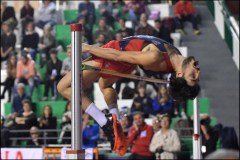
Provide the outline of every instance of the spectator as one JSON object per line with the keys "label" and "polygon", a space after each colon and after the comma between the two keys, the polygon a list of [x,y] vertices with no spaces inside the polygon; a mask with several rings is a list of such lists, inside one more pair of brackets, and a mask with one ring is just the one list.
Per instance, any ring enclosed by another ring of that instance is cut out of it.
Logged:
{"label": "spectator", "polygon": [[145,13],[145,5],[143,0],[131,0],[129,1],[125,1],[125,5],[123,9],[124,14],[125,13],[128,13],[128,17],[131,22],[132,20],[133,27],[131,27],[135,30],[140,18],[140,15],[143,13]]}
{"label": "spectator", "polygon": [[42,0],[42,2],[43,2],[41,7],[39,8],[38,12],[38,16],[36,22],[36,26],[42,29],[43,29],[44,26],[48,23],[53,27],[56,23],[56,7],[55,3],[50,1],[51,0]]}
{"label": "spectator", "polygon": [[146,83],[142,81],[140,82],[139,83],[137,87],[138,96],[134,98],[133,103],[131,109],[131,111],[132,113],[136,111],[142,111],[144,113],[145,117],[145,118],[149,117],[150,114],[152,114],[152,100],[146,93]]}
{"label": "spectator", "polygon": [[99,125],[85,112],[83,115],[83,124],[82,128],[83,132],[82,134],[83,142],[83,148],[93,148],[97,147],[97,143],[99,138]]}
{"label": "spectator", "polygon": [[157,116],[152,120],[152,124],[154,132],[154,133],[158,132],[161,128],[160,121],[160,114],[155,115]]}
{"label": "spectator", "polygon": [[62,61],[60,61],[57,57],[58,51],[54,48],[53,47],[50,51],[49,50],[50,54],[51,59],[48,61],[47,65],[47,69],[45,83],[44,95],[43,99],[44,101],[48,100],[48,95],[49,89],[51,86],[52,92],[52,99],[54,102],[57,98],[57,85],[60,79],[61,79],[61,75],[60,73],[62,66]]}
{"label": "spectator", "polygon": [[35,62],[38,46],[39,40],[39,36],[37,32],[35,32],[35,30],[34,25],[32,21],[28,21],[30,22],[27,22],[25,30],[26,31],[25,34],[22,39],[21,45],[21,49],[27,51],[25,52],[29,52],[31,56],[31,57]]}
{"label": "spectator", "polygon": [[[216,149],[217,143],[219,136],[219,134],[217,130],[213,130],[215,129],[210,125],[211,119],[210,121],[210,116],[207,114],[200,114],[200,129],[202,137],[202,147],[205,148],[205,152],[202,152],[202,154],[204,158],[209,154],[215,151]],[[191,119],[192,121],[194,117],[192,115]]]}
{"label": "spectator", "polygon": [[95,7],[94,3],[90,2],[90,0],[84,0],[84,2],[80,2],[78,8],[78,15],[80,16],[84,16],[87,24],[89,24],[90,30],[92,31],[93,26],[96,20],[95,11]]}
{"label": "spectator", "polygon": [[8,1],[5,0],[1,1],[1,20],[2,24],[4,22],[8,22],[9,26],[12,31],[16,28],[18,22],[16,17],[15,15],[15,11],[13,7],[9,6],[7,6],[7,2]]}
{"label": "spectator", "polygon": [[[77,18],[77,22],[81,24],[82,24],[83,31],[82,34],[83,36],[82,37],[86,38],[85,42],[86,40],[88,44],[93,44],[92,33],[92,29],[90,29],[90,28],[86,22],[86,20],[84,16],[80,16]],[[84,40],[83,41],[84,43]]]}
{"label": "spectator", "polygon": [[60,72],[61,76],[63,76],[71,70],[71,64],[72,66],[71,61],[71,45],[68,45],[67,47],[67,51],[66,54],[67,52],[67,57],[63,60],[62,67]]}
{"label": "spectator", "polygon": [[24,83],[29,85],[30,91],[29,95],[32,96],[33,91],[34,87],[34,77],[36,73],[35,62],[30,58],[29,58],[27,54],[23,52],[21,55],[20,60],[19,62],[18,60],[16,72],[15,86],[20,82]]}
{"label": "spectator", "polygon": [[126,20],[123,18],[119,18],[118,23],[119,21],[120,27],[120,29],[116,31],[118,32],[122,32],[123,39],[125,37],[126,37],[135,35],[134,34],[134,30],[131,28],[126,27]]}
{"label": "spectator", "polygon": [[106,39],[104,34],[100,33],[97,38],[96,41],[97,42],[93,45],[99,47],[105,44],[106,43]]}
{"label": "spectator", "polygon": [[49,53],[50,49],[55,47],[56,43],[55,35],[54,37],[52,33],[51,34],[52,29],[51,25],[47,24],[44,27],[43,31],[43,35],[44,36],[40,37],[40,40],[38,46],[41,57],[40,60],[40,66],[43,67],[46,63],[49,58],[50,60],[50,56]]}
{"label": "spectator", "polygon": [[122,33],[123,32],[116,32],[115,35],[115,40],[118,40],[119,41],[123,38]]}
{"label": "spectator", "polygon": [[9,26],[9,23],[8,22],[5,22],[2,24],[2,28],[3,34],[1,34],[1,64],[2,62],[7,60],[10,54],[15,54],[15,50],[16,38],[15,34],[14,34]]}
{"label": "spectator", "polygon": [[142,112],[135,112],[133,115],[133,125],[129,130],[127,139],[127,143],[132,145],[131,150],[131,155],[129,156],[129,160],[142,159],[154,159],[154,158],[153,154],[149,151],[149,146],[154,133],[153,130],[152,126],[147,125],[144,121],[144,116]]}
{"label": "spectator", "polygon": [[122,126],[125,137],[127,137],[129,130],[132,124],[131,125],[130,117],[126,115],[127,116],[123,116],[120,121]]}
{"label": "spectator", "polygon": [[142,13],[140,17],[140,21],[138,27],[136,29],[135,35],[150,35],[150,36],[154,34],[154,28],[150,25],[149,25],[147,21],[148,19],[147,20],[147,15],[146,13]]}
{"label": "spectator", "polygon": [[193,5],[191,1],[181,0],[179,0],[175,5],[175,15],[176,17],[174,18],[176,27],[176,32],[184,33],[183,26],[183,22],[188,21],[190,21],[191,22],[193,27],[193,31],[195,35],[199,35],[200,34],[200,30],[198,28],[198,24],[196,16],[194,12],[194,10]]}
{"label": "spectator", "polygon": [[176,131],[172,129],[170,129],[171,119],[169,115],[166,114],[161,117],[161,122],[160,120],[161,125],[161,129],[157,132],[155,133],[153,137],[149,148],[151,152],[155,153],[156,155],[156,159],[177,159],[177,155],[176,153],[180,151],[181,146],[179,137],[178,136]]}
{"label": "spectator", "polygon": [[4,87],[3,91],[1,95],[1,99],[4,99],[5,97],[5,92],[8,91],[8,102],[10,102],[12,97],[12,93],[11,95],[13,89],[14,83],[16,76],[16,68],[17,60],[16,55],[10,55],[9,59],[8,57],[7,70],[7,76],[6,80],[2,83],[1,81],[1,85],[4,85]]}
{"label": "spectator", "polygon": [[[32,104],[30,100],[26,99],[25,98],[22,102],[23,110],[23,112],[17,115],[15,119],[14,120],[14,124],[12,128],[12,129],[17,130],[27,130],[31,128],[33,126],[37,126],[37,118],[36,114],[32,111]],[[18,133],[14,134],[16,138],[20,136],[23,137],[28,137],[28,134],[24,132],[25,133]],[[14,146],[16,142],[13,142],[13,144]]]}
{"label": "spectator", "polygon": [[30,132],[31,140],[28,140],[27,142],[27,146],[30,147],[41,147],[39,146],[43,145],[43,141],[40,139],[39,139],[40,137],[40,133],[38,128],[34,126],[30,128]]}
{"label": "spectator", "polygon": [[104,34],[106,38],[106,40],[107,42],[111,40],[113,40],[114,36],[113,38],[113,32],[111,28],[110,30],[110,27],[106,25],[106,20],[105,18],[101,18],[99,22],[99,26],[97,30],[95,31],[94,31],[93,35],[93,39],[96,40],[99,35],[100,34]]}
{"label": "spectator", "polygon": [[24,4],[20,11],[20,17],[22,30],[22,34],[23,36],[25,34],[24,29],[25,31],[25,26],[28,21],[33,21],[34,19],[34,10],[32,6],[31,5],[29,0],[25,0],[24,3]]}
{"label": "spectator", "polygon": [[71,122],[72,114],[71,116],[72,112],[71,109],[71,105],[70,101],[68,101],[65,107],[65,110],[62,117],[62,121],[61,123],[62,127],[61,132],[59,137],[58,142],[62,144],[71,144],[71,139],[67,139],[67,138],[71,138]]}
{"label": "spectator", "polygon": [[113,6],[111,1],[105,0],[101,0],[99,6],[98,4],[98,9],[100,12],[101,17],[105,17],[106,21],[106,23],[107,25],[112,27],[113,29],[114,27],[114,22],[115,20],[113,16],[112,17],[113,13]]}
{"label": "spectator", "polygon": [[158,19],[154,21],[155,23],[154,22],[154,27],[155,31],[154,32],[154,36],[155,36],[164,40],[172,44],[173,42],[173,40],[170,36],[170,30],[166,27],[164,26],[160,19]]}
{"label": "spectator", "polygon": [[173,100],[169,95],[166,85],[161,85],[158,92],[157,97],[154,98],[152,102],[153,109],[153,113],[155,114],[159,113],[162,114],[166,114],[166,113],[170,115],[170,116],[174,116],[174,104]]}
{"label": "spectator", "polygon": [[[53,108],[49,105],[45,105],[42,112],[42,116],[40,117],[38,121],[39,125],[38,125],[40,129],[55,130],[57,129],[57,120],[55,116],[53,116],[52,109]],[[57,136],[57,132],[55,131],[50,131],[42,133],[44,134],[44,139],[46,136],[46,138],[50,137],[51,138],[56,138]],[[52,139],[48,140],[47,138],[47,144],[54,144],[56,143],[56,139]]]}

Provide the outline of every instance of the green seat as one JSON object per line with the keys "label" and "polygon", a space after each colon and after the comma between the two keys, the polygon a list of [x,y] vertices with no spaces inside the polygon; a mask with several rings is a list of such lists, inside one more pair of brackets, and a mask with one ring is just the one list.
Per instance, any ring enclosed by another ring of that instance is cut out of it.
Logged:
{"label": "green seat", "polygon": [[217,118],[213,116],[211,116],[210,124],[211,126],[215,126],[217,123]]}
{"label": "green seat", "polygon": [[62,62],[65,58],[67,58],[67,53],[65,52],[59,52],[57,56]]}
{"label": "green seat", "polygon": [[[209,109],[209,102],[208,98],[200,98],[199,101],[199,107],[200,113],[208,113]],[[186,110],[187,116],[192,116],[193,114],[193,100],[188,100],[187,103],[187,112]]]}
{"label": "green seat", "polygon": [[95,13],[96,19],[95,24],[98,25],[99,23],[99,19],[100,21],[101,15],[99,9],[95,8]]}
{"label": "green seat", "polygon": [[5,116],[10,114],[12,111],[12,103],[8,102],[6,103],[4,103],[4,112]]}
{"label": "green seat", "polygon": [[64,21],[67,22],[71,22],[76,21],[78,14],[78,10],[73,9],[71,10],[64,10],[63,13]]}
{"label": "green seat", "polygon": [[67,48],[67,44],[68,46],[71,42],[71,36],[70,25],[56,25],[55,28],[55,36],[57,43],[63,47],[63,48],[65,52]]}
{"label": "green seat", "polygon": [[193,145],[192,138],[182,138],[180,139],[181,141],[181,150],[178,154],[178,159],[190,159],[191,154],[192,156],[193,149]]}

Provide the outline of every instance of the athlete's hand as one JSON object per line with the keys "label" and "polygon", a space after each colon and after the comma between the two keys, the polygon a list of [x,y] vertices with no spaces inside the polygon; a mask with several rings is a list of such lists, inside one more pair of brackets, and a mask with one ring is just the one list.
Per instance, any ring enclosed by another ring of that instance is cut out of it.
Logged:
{"label": "athlete's hand", "polygon": [[82,44],[82,53],[86,53],[90,51],[91,46],[86,44]]}

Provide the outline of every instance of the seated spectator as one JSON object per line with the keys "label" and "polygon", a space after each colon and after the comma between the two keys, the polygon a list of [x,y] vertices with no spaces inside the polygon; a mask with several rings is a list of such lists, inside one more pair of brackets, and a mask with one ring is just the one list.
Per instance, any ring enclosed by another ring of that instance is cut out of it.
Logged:
{"label": "seated spectator", "polygon": [[63,60],[62,65],[62,67],[60,73],[62,77],[71,70],[71,64],[72,66],[71,61],[71,45],[68,45],[67,48],[67,53],[66,51],[67,57]]}
{"label": "seated spectator", "polygon": [[116,32],[115,35],[115,40],[118,40],[119,41],[123,38],[122,33],[123,32]]}
{"label": "seated spectator", "polygon": [[157,113],[163,114],[167,114],[166,113],[170,115],[170,116],[174,116],[174,104],[173,100],[170,96],[167,89],[166,85],[161,85],[159,88],[159,90],[157,96],[153,99],[152,104],[153,108],[153,112],[156,116]]}
{"label": "seated spectator", "polygon": [[[215,151],[216,149],[217,143],[219,136],[219,135],[218,131],[213,128],[210,124],[211,120],[209,115],[207,114],[200,114],[200,129],[202,137],[202,147],[205,148],[205,152],[202,152],[202,154],[204,158],[209,154]],[[192,115],[191,119],[192,121],[194,117]]]}
{"label": "seated spectator", "polygon": [[71,105],[70,101],[68,101],[65,107],[65,110],[62,117],[61,128],[61,132],[59,137],[58,142],[62,144],[71,144],[71,127],[72,127],[71,123],[72,113],[71,109]]}
{"label": "seated spectator", "polygon": [[47,24],[44,27],[43,31],[43,35],[44,36],[40,37],[40,42],[39,40],[38,46],[40,54],[40,66],[43,67],[45,63],[46,65],[47,60],[51,59],[50,58],[49,52],[52,47],[53,49],[56,45],[56,41],[55,36],[51,33],[52,29],[51,25]]}
{"label": "seated spectator", "polygon": [[[47,129],[53,130],[57,129],[57,120],[55,116],[53,116],[52,109],[53,108],[49,105],[45,105],[47,106],[44,106],[43,111],[41,116],[38,120],[39,126],[38,124],[39,128],[40,129],[44,129],[42,130],[46,129],[49,130]],[[43,132],[44,136],[44,138],[57,138],[57,132],[55,131],[49,131],[47,132]],[[46,140],[47,144],[55,144],[57,139],[52,139],[48,140],[48,139]]]}
{"label": "seated spectator", "polygon": [[35,62],[30,58],[29,58],[28,54],[23,52],[21,55],[20,59],[17,64],[16,74],[15,85],[15,86],[20,82],[24,83],[29,85],[30,91],[29,95],[32,96],[33,91],[34,87],[34,77],[36,74]]}
{"label": "seated spectator", "polygon": [[6,0],[2,0],[1,3],[1,23],[6,22],[8,23],[11,30],[14,30],[16,27],[18,22],[16,17],[14,8],[10,6],[7,6],[7,2]]}
{"label": "seated spectator", "polygon": [[51,2],[51,0],[42,0],[42,2],[43,2],[38,11],[38,16],[36,20],[36,26],[42,29],[43,29],[44,26],[48,23],[53,27],[56,23],[56,18],[57,20],[56,13],[56,6],[54,2]]}
{"label": "seated spectator", "polygon": [[84,16],[80,16],[77,18],[77,22],[81,24],[82,24],[82,28],[83,30],[82,34],[82,38],[86,38],[86,40],[82,40],[82,42],[86,42],[85,41],[89,44],[93,44],[92,34],[92,30],[86,22],[86,20]]}
{"label": "seated spectator", "polygon": [[134,34],[134,30],[131,28],[126,27],[126,20],[123,18],[119,18],[118,23],[119,21],[120,27],[120,29],[116,31],[118,32],[122,32],[123,39],[125,37],[126,37],[135,35]]}
{"label": "seated spectator", "polygon": [[193,31],[195,35],[199,35],[200,34],[200,30],[198,28],[198,24],[196,16],[194,12],[194,10],[193,5],[191,1],[181,0],[179,0],[175,5],[175,16],[176,16],[174,20],[175,20],[176,30],[176,32],[184,33],[184,29],[183,22],[188,21],[190,21],[192,23]]}
{"label": "seated spectator", "polygon": [[134,98],[133,103],[131,109],[131,113],[135,112],[136,111],[142,111],[144,114],[145,118],[149,117],[150,114],[152,114],[152,100],[146,93],[146,83],[142,81],[140,82],[139,83],[137,87],[138,96]]}
{"label": "seated spectator", "polygon": [[21,48],[22,52],[23,50],[29,53],[30,53],[32,59],[35,61],[38,47],[39,40],[39,36],[37,32],[35,30],[34,25],[32,21],[28,21],[30,22],[27,22],[25,30],[25,36],[24,34],[22,40],[21,44]]}
{"label": "seated spectator", "polygon": [[100,33],[95,41],[96,43],[93,45],[99,47],[104,45],[106,43],[106,39],[104,34]]}
{"label": "seated spectator", "polygon": [[166,114],[161,117],[161,122],[160,120],[161,125],[161,129],[157,132],[155,133],[153,137],[149,148],[151,152],[155,153],[156,157],[156,159],[177,159],[177,155],[176,153],[180,151],[181,147],[180,139],[179,138],[176,131],[172,129],[170,129],[171,119],[169,115]]}
{"label": "seated spectator", "polygon": [[30,132],[31,140],[28,140],[27,142],[27,146],[30,147],[41,147],[39,146],[43,145],[43,140],[38,138],[40,138],[40,133],[38,128],[34,126],[30,128]]}
{"label": "seated spectator", "polygon": [[141,159],[154,159],[154,155],[150,152],[149,147],[150,143],[154,133],[153,130],[152,126],[147,125],[144,121],[144,116],[143,112],[134,112],[133,115],[133,125],[129,130],[127,140],[127,142],[130,146],[131,144],[131,154],[128,159],[130,160]]}
{"label": "seated spectator", "polygon": [[152,120],[152,124],[154,132],[155,133],[161,129],[160,120],[160,114],[157,114],[155,118]]}
{"label": "seated spectator", "polygon": [[113,29],[114,27],[114,22],[115,20],[113,16],[112,17],[113,13],[113,6],[111,1],[105,0],[101,0],[99,6],[98,4],[98,9],[100,13],[101,17],[105,17],[106,21],[106,23],[107,25],[112,27]]}
{"label": "seated spectator", "polygon": [[31,5],[29,0],[25,0],[24,3],[24,4],[20,11],[20,19],[21,23],[22,27],[21,25],[22,31],[22,35],[26,34],[25,33],[25,31],[24,31],[26,23],[31,20],[33,21],[34,19],[34,10],[32,6]]}
{"label": "seated spectator", "polygon": [[5,97],[5,92],[8,91],[8,102],[10,102],[12,97],[12,93],[11,95],[13,89],[14,83],[16,76],[16,70],[17,60],[16,55],[10,55],[8,59],[7,68],[7,77],[5,81],[2,83],[1,81],[1,85],[4,85],[4,87],[3,91],[1,95],[1,99],[4,99]]}
{"label": "seated spectator", "polygon": [[48,61],[47,65],[47,69],[45,83],[44,96],[42,100],[46,101],[47,99],[48,101],[48,95],[49,89],[51,86],[52,95],[52,99],[54,102],[57,98],[57,85],[60,79],[61,79],[61,75],[60,73],[62,66],[62,61],[57,58],[58,51],[54,48],[53,47],[50,51],[49,50],[50,54],[51,59]]}
{"label": "seated spectator", "polygon": [[83,122],[82,131],[83,131],[82,135],[83,141],[82,140],[83,144],[83,148],[93,148],[97,147],[97,143],[99,138],[99,126],[90,116],[90,115],[85,112],[83,115]]}
{"label": "seated spectator", "polygon": [[3,33],[1,35],[1,64],[4,60],[5,62],[11,54],[16,54],[15,51],[16,37],[15,35],[9,26],[9,23],[8,22],[4,22],[3,24],[2,22],[2,29]]}
{"label": "seated spectator", "polygon": [[154,28],[147,22],[148,18],[146,13],[142,13],[140,17],[140,20],[139,24],[136,29],[135,34],[136,35],[148,35],[150,36],[154,34]]}
{"label": "seated spectator", "polygon": [[95,31],[94,31],[93,35],[93,39],[96,40],[99,35],[100,34],[104,34],[106,38],[106,40],[107,42],[111,40],[113,40],[114,36],[113,38],[113,33],[112,28],[106,25],[106,20],[105,18],[101,18],[99,22],[99,26],[97,30]]}
{"label": "seated spectator", "polygon": [[130,122],[130,117],[127,115],[123,116],[122,117],[120,120],[120,122],[122,126],[122,127],[125,137],[127,137],[129,130],[132,125],[131,120]]}
{"label": "seated spectator", "polygon": [[[33,126],[37,126],[37,118],[36,114],[32,111],[32,104],[30,100],[26,99],[25,98],[22,102],[23,108],[23,112],[17,115],[15,119],[14,118],[14,123],[11,129],[18,130],[28,130]],[[28,137],[28,134],[24,132],[25,133],[16,133],[15,132],[14,137]],[[13,145],[17,144],[16,143],[13,142]]]}
{"label": "seated spectator", "polygon": [[128,17],[131,22],[132,20],[133,27],[132,27],[135,31],[137,24],[138,26],[138,23],[140,19],[140,15],[143,13],[145,13],[145,5],[143,0],[132,0],[130,1],[124,1],[125,3],[125,7],[124,5],[123,11],[124,13],[128,13]]}
{"label": "seated spectator", "polygon": [[156,37],[160,38],[172,44],[173,43],[173,39],[170,37],[170,33],[171,34],[169,29],[163,25],[160,19],[158,19],[153,22],[155,22],[154,24],[154,28],[155,30],[153,35]]}
{"label": "seated spectator", "polygon": [[87,24],[89,24],[90,29],[92,32],[92,28],[95,23],[96,19],[95,12],[95,6],[93,2],[90,2],[90,0],[84,0],[84,2],[80,2],[78,8],[78,15],[80,16],[84,16]]}

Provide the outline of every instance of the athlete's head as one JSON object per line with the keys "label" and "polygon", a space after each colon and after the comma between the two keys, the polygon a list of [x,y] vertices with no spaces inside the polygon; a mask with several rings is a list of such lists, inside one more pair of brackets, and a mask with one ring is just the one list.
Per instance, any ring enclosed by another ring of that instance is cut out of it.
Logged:
{"label": "athlete's head", "polygon": [[174,99],[178,101],[184,101],[188,99],[193,99],[197,96],[200,91],[200,87],[198,83],[199,83],[200,69],[198,66],[198,61],[196,61],[194,57],[191,56],[183,60],[182,66],[181,68],[181,72],[178,72],[172,75],[170,79],[170,93],[173,98]]}

